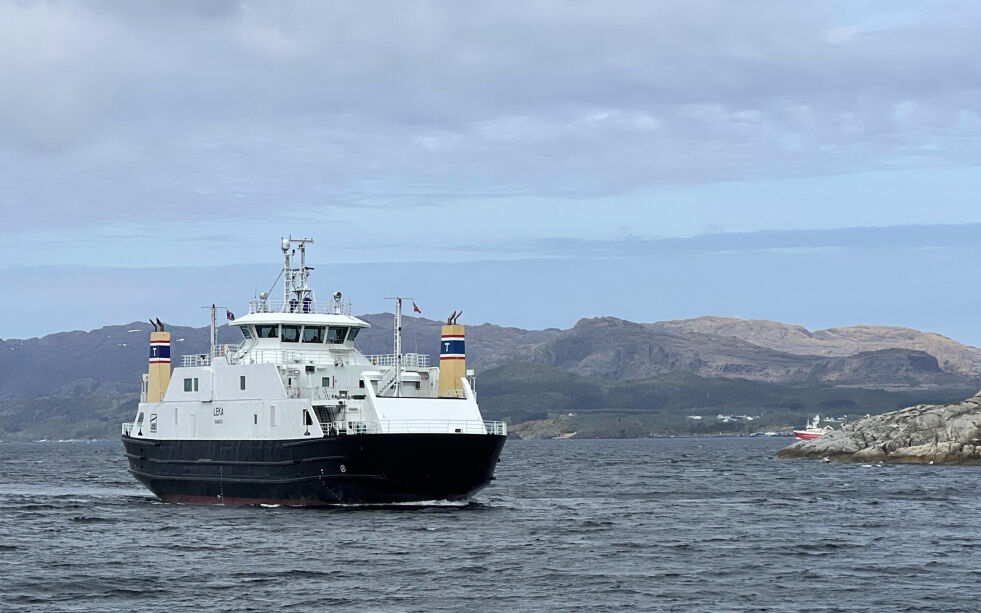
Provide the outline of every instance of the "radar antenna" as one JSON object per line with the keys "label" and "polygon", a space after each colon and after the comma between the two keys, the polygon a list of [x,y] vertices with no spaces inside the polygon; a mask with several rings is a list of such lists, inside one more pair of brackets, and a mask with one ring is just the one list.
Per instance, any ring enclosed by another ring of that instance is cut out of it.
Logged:
{"label": "radar antenna", "polygon": [[[314,242],[312,238],[302,238],[294,239],[291,237],[282,239],[281,247],[284,257],[283,275],[284,279],[284,312],[311,312],[315,298],[314,293],[308,282],[309,277],[314,268],[307,266],[305,261],[306,245]],[[294,267],[294,259],[297,255],[299,250],[299,265]]]}

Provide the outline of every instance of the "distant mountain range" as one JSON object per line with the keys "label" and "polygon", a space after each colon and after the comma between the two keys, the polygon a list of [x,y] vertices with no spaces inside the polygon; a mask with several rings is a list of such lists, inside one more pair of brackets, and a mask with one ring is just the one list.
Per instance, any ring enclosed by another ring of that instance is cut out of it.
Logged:
{"label": "distant mountain range", "polygon": [[[478,386],[487,385],[489,409],[494,416],[512,416],[500,396],[501,406],[493,405],[504,381],[516,381],[515,363],[534,365],[542,383],[568,387],[569,378],[540,373],[564,372],[577,377],[571,380],[591,381],[607,403],[623,396],[621,382],[641,382],[647,386],[666,385],[664,376],[677,372],[693,376],[683,380],[687,391],[666,404],[679,410],[699,381],[713,379],[747,381],[785,386],[808,386],[808,390],[860,388],[923,393],[932,390],[947,392],[981,387],[981,350],[944,337],[907,328],[859,326],[811,332],[801,327],[774,322],[712,317],[651,323],[636,323],[609,317],[581,320],[571,329],[524,330],[485,323],[467,326],[468,365],[478,371]],[[62,406],[72,406],[75,413],[83,405],[111,411],[99,419],[111,423],[116,412],[128,415],[146,365],[149,323],[132,323],[86,331],[63,332],[39,338],[0,340],[0,434],[20,431],[25,421],[66,420]],[[407,316],[403,320],[403,351],[427,353],[436,365],[441,322]],[[367,354],[392,352],[392,314],[368,314],[361,317],[373,325],[359,336],[358,345]],[[176,366],[180,355],[207,352],[208,329],[171,326]],[[221,326],[218,341],[236,345],[242,337],[235,327]],[[636,393],[636,385],[631,384],[633,406],[640,407],[650,395]],[[573,394],[553,408],[562,411],[578,402]],[[51,415],[33,415],[32,407],[46,406]],[[806,396],[820,404],[819,394],[810,390]],[[783,395],[768,388],[761,398]],[[90,429],[110,426],[93,424]]]}
{"label": "distant mountain range", "polygon": [[678,333],[698,333],[735,337],[759,346],[797,355],[848,356],[867,352],[898,348],[925,352],[937,358],[943,370],[975,378],[981,377],[981,349],[965,345],[936,333],[922,332],[911,328],[863,325],[829,329],[812,332],[801,326],[784,324],[778,322],[706,316],[694,319],[661,322],[649,325],[655,328]]}
{"label": "distant mountain range", "polygon": [[[809,383],[898,389],[981,385],[981,350],[936,334],[905,328],[881,326],[858,326],[810,332],[802,327],[767,321],[712,317],[642,324],[609,317],[582,319],[571,329],[526,330],[486,324],[467,326],[468,364],[480,371],[518,362],[541,364],[569,372],[609,380],[636,380],[679,371],[706,377],[732,377],[778,383]],[[430,354],[435,361],[440,322],[419,318],[404,318],[404,348]],[[362,316],[374,326],[358,340],[366,353],[390,352],[392,316],[385,313]]]}
{"label": "distant mountain range", "polygon": [[[634,380],[679,371],[706,377],[725,377],[784,383],[824,383],[836,385],[895,388],[971,386],[981,384],[981,350],[936,334],[886,326],[859,326],[811,332],[802,327],[767,321],[712,317],[644,324],[608,317],[582,319],[571,329],[525,330],[486,323],[467,326],[468,364],[479,372],[517,362],[541,364],[577,374],[609,380]],[[21,394],[82,394],[136,391],[145,365],[150,324],[137,322],[86,331],[63,332],[32,339],[0,340],[0,399]],[[403,351],[429,354],[436,365],[441,322],[422,318],[403,318]],[[360,317],[373,325],[359,336],[358,347],[366,354],[390,353],[392,349],[392,314],[368,314]],[[171,326],[175,356],[207,352],[209,329]],[[226,344],[240,343],[241,335],[235,327],[220,326],[219,341]]]}

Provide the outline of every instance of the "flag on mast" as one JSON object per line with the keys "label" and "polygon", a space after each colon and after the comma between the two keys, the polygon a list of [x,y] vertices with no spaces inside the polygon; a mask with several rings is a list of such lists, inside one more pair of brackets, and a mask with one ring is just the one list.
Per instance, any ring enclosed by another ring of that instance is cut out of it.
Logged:
{"label": "flag on mast", "polygon": [[414,312],[422,314],[420,313],[422,313],[421,309],[413,302],[412,301],[413,310]]}
{"label": "flag on mast", "polygon": [[235,317],[234,313],[226,309],[226,317],[228,321],[232,321],[236,318]]}

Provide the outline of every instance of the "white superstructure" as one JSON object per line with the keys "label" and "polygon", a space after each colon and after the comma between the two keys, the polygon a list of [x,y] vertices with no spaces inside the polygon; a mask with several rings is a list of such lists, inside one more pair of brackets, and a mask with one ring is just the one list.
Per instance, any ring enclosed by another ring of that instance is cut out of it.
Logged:
{"label": "white superstructure", "polygon": [[[282,301],[272,301],[264,294],[250,304],[248,313],[229,322],[241,329],[244,339],[239,345],[212,346],[210,354],[184,355],[172,374],[160,402],[147,402],[146,382],[135,421],[124,425],[124,435],[162,440],[273,440],[353,434],[430,433],[507,434],[504,422],[483,422],[470,381],[462,378],[462,398],[437,398],[440,367],[430,364],[427,354],[364,355],[354,346],[358,334],[370,324],[351,315],[350,304],[343,302],[339,291],[328,302],[318,302],[308,283],[311,268],[306,265],[306,247],[313,240],[289,238],[282,241],[284,290]],[[401,324],[396,316],[396,336]]]}

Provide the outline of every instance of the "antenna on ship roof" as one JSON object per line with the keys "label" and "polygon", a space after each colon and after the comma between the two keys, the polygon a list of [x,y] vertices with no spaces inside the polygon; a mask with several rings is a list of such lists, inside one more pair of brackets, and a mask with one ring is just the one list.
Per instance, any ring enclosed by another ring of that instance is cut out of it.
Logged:
{"label": "antenna on ship roof", "polygon": [[[282,273],[284,277],[284,312],[309,312],[315,299],[313,290],[309,286],[308,281],[310,273],[314,268],[306,266],[305,257],[306,245],[314,242],[312,238],[301,238],[295,239],[291,237],[282,239],[281,246],[284,257],[284,265]],[[294,266],[293,259],[299,249],[299,267]]]}

